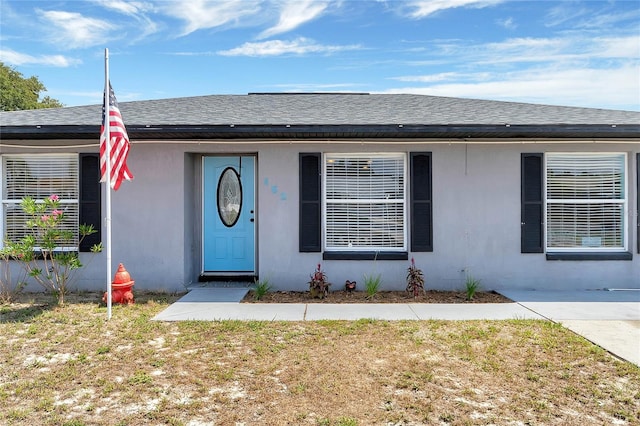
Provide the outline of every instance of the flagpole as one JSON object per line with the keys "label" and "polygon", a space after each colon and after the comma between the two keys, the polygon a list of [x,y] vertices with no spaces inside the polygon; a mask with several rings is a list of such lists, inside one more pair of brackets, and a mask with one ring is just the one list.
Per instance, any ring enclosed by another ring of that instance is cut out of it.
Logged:
{"label": "flagpole", "polygon": [[109,53],[108,48],[105,48],[105,78],[104,101],[105,118],[103,123],[105,136],[106,180],[106,217],[105,221],[106,233],[106,246],[107,266],[106,270],[107,288],[107,319],[110,320],[112,316],[112,296],[111,273],[111,266],[112,261],[111,256],[111,158],[110,113],[109,109],[110,105],[109,68],[108,59],[109,61]]}

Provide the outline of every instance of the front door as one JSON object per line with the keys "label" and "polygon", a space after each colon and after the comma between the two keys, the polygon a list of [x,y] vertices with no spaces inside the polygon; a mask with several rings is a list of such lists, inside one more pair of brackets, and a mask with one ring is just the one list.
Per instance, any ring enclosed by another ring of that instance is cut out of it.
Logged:
{"label": "front door", "polygon": [[203,158],[203,272],[227,274],[232,273],[253,274],[255,270],[255,156],[209,156]]}

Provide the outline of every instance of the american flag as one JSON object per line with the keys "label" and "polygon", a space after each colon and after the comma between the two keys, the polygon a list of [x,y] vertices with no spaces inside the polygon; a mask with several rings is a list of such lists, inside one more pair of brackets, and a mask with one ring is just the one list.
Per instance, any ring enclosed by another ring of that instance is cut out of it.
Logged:
{"label": "american flag", "polygon": [[[132,180],[133,176],[127,166],[126,161],[130,147],[129,138],[121,116],[117,101],[113,90],[109,81],[109,123],[110,145],[110,165],[111,169],[110,178],[111,186],[114,190],[118,190],[123,180]],[[106,140],[105,125],[106,121],[104,104],[103,103],[102,122],[100,140],[100,152],[101,182],[106,182],[106,169],[107,165],[106,152]]]}

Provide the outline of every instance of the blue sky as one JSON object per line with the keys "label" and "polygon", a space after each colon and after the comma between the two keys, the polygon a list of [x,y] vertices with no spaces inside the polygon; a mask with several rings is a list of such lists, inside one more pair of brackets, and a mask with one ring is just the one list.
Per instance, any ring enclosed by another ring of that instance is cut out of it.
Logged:
{"label": "blue sky", "polygon": [[49,95],[69,106],[101,103],[104,80],[104,48],[109,48],[110,79],[119,101],[139,100],[215,94],[245,94],[249,92],[341,92],[408,93],[640,111],[640,2],[631,0],[605,1],[400,0],[333,0],[125,1],[121,0],[59,1],[0,0],[0,60],[27,76],[35,75],[46,85]]}

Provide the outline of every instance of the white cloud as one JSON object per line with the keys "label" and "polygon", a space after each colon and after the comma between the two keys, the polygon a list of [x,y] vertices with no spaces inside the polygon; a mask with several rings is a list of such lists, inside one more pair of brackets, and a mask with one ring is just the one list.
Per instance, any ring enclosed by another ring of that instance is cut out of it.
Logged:
{"label": "white cloud", "polygon": [[513,30],[517,28],[517,25],[512,17],[507,17],[509,18],[501,19],[497,20],[496,22],[499,26],[504,27],[504,28],[509,30]]}
{"label": "white cloud", "polygon": [[320,92],[325,91],[351,93],[355,87],[362,86],[362,83],[331,83],[327,84],[305,83],[289,83],[285,84],[277,84],[267,86],[269,87],[274,87],[286,92]]}
{"label": "white cloud", "polygon": [[592,44],[590,49],[591,53],[594,57],[605,58],[634,58],[640,62],[640,38],[637,34],[632,36],[622,37],[609,37],[595,38],[591,40]]}
{"label": "white cloud", "polygon": [[156,10],[153,4],[146,2],[137,2],[139,1],[128,2],[120,0],[92,0],[97,4],[104,8],[133,18],[137,23],[136,28],[140,34],[132,40],[134,42],[146,38],[146,37],[159,31],[159,27],[157,23],[152,20],[147,14]]}
{"label": "white cloud", "polygon": [[43,65],[57,67],[68,67],[80,64],[83,61],[76,59],[68,58],[62,55],[45,55],[35,56],[14,51],[10,49],[0,49],[0,60],[4,63],[17,66],[26,65]]}
{"label": "white cloud", "polygon": [[146,2],[131,1],[115,0],[94,0],[94,3],[98,4],[106,9],[110,9],[123,14],[136,17],[140,14],[154,10],[153,4]]}
{"label": "white cloud", "polygon": [[[431,61],[439,59],[453,65],[465,64],[466,68],[480,65],[498,66],[506,64],[520,64],[536,62],[553,62],[557,64],[581,62],[587,63],[604,59],[630,61],[640,61],[640,38],[634,36],[580,37],[570,35],[566,37],[546,38],[512,38],[501,42],[471,45],[458,41],[435,42],[433,47]],[[414,64],[421,64],[420,60],[413,60]]]}
{"label": "white cloud", "polygon": [[225,56],[277,56],[289,54],[303,55],[309,53],[332,53],[340,51],[361,49],[360,45],[351,45],[335,46],[318,44],[313,40],[301,37],[291,41],[277,40],[271,40],[263,42],[249,42],[230,50],[219,51],[218,54]]}
{"label": "white cloud", "polygon": [[63,48],[83,48],[103,44],[109,39],[110,32],[116,29],[116,26],[106,21],[87,17],[75,12],[37,10],[38,14],[45,23],[51,32],[46,34],[48,41],[54,43]]}
{"label": "white cloud", "polygon": [[505,0],[414,0],[403,5],[405,8],[409,9],[408,16],[415,19],[421,19],[443,10],[461,7],[476,8],[482,8],[492,6],[502,2]]}
{"label": "white cloud", "polygon": [[176,56],[190,56],[194,57],[201,56],[207,57],[205,56],[215,56],[218,54],[215,52],[210,51],[192,52],[187,51],[184,51],[180,52],[170,52],[165,54]]}
{"label": "white cloud", "polygon": [[190,0],[186,2],[162,2],[158,4],[159,10],[171,17],[186,22],[179,36],[185,36],[199,30],[212,28],[255,27],[273,19],[277,13],[278,22],[274,25],[260,33],[257,38],[262,39],[290,31],[310,21],[316,19],[324,13],[333,1],[327,0],[231,0],[226,1],[212,0]]}
{"label": "white cloud", "polygon": [[[498,43],[490,43],[483,45],[478,45],[471,49],[466,59],[472,60],[477,63],[487,63],[491,64],[502,63],[534,62],[554,60],[560,60],[568,55],[575,55],[577,52],[571,49],[572,45],[575,49],[575,44],[568,39],[556,38],[514,38]],[[467,50],[469,46],[459,46],[461,50]]]}
{"label": "white cloud", "polygon": [[240,25],[240,18],[245,18],[257,15],[261,11],[259,1],[245,0],[233,0],[224,2],[213,0],[190,0],[183,2],[169,2],[160,4],[164,12],[175,18],[185,21],[185,25],[183,30],[180,35],[184,36],[199,30],[227,26]]}
{"label": "white cloud", "polygon": [[440,73],[424,75],[410,76],[403,76],[390,78],[393,80],[408,82],[415,82],[428,83],[459,79],[461,79],[464,77],[460,73],[448,72]]}
{"label": "white cloud", "polygon": [[453,96],[514,101],[636,110],[640,109],[640,41],[637,35],[627,35],[623,29],[619,35],[611,31],[606,37],[590,33],[586,35],[570,32],[555,37],[539,38],[528,37],[508,39],[502,42],[471,45],[455,40],[436,41],[428,61],[413,60],[409,65],[446,71],[393,77],[393,80],[415,84],[408,87],[392,88],[389,92],[406,92],[445,96]]}
{"label": "white cloud", "polygon": [[278,23],[274,26],[262,32],[259,36],[260,39],[270,37],[274,35],[290,31],[305,23],[315,19],[323,13],[327,9],[328,3],[315,0],[295,0],[283,3]]}
{"label": "white cloud", "polygon": [[605,107],[619,108],[623,104],[629,109],[637,110],[640,103],[640,82],[638,78],[638,68],[633,66],[623,66],[618,68],[598,69],[591,68],[581,69],[577,68],[560,70],[551,66],[529,70],[519,71],[503,74],[493,74],[489,79],[485,72],[477,76],[467,75],[464,82],[450,82],[419,87],[400,87],[386,90],[385,93],[411,93],[441,96],[488,99],[549,104],[564,105],[574,105],[586,107]]}
{"label": "white cloud", "polygon": [[545,21],[545,25],[549,27],[554,27],[564,25],[569,25],[575,29],[589,29],[599,31],[605,31],[609,29],[617,29],[622,25],[626,23],[634,24],[640,17],[640,9],[636,7],[635,9],[628,11],[621,12],[615,8],[615,3],[593,2],[597,6],[602,6],[603,10],[588,9],[589,3],[582,5],[575,2],[561,2],[558,6],[551,8],[547,14]]}
{"label": "white cloud", "polygon": [[586,14],[590,13],[589,10],[575,2],[560,2],[557,6],[551,8],[547,14],[545,21],[545,26],[552,27],[562,25],[570,21],[586,15]]}

